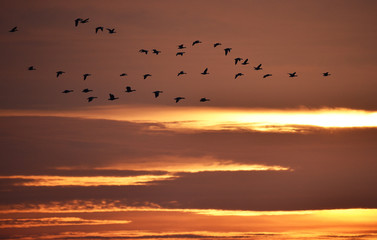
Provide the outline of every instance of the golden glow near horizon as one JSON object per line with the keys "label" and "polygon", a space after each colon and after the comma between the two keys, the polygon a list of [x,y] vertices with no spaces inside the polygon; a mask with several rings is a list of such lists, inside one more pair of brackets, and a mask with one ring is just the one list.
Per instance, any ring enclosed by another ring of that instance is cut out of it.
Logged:
{"label": "golden glow near horizon", "polygon": [[205,108],[183,107],[179,108],[173,107],[123,106],[114,106],[112,107],[95,107],[71,111],[18,111],[14,110],[10,111],[4,110],[0,111],[0,116],[49,116],[72,117],[95,119],[103,119],[124,121],[145,122],[155,122],[160,123],[170,129],[203,129],[208,130],[247,129],[257,131],[275,131],[280,132],[301,130],[299,129],[310,126],[326,128],[369,127],[377,127],[377,111],[369,111],[339,108],[331,109],[319,109],[315,110],[305,109],[279,110],[269,109],[247,109]]}

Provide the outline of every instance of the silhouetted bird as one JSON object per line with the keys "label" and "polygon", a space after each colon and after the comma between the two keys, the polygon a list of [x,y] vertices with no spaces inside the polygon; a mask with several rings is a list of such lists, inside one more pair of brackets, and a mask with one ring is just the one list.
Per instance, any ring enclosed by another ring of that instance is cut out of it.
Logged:
{"label": "silhouetted bird", "polygon": [[83,20],[82,18],[78,18],[74,20],[75,23],[75,27],[77,27],[79,23]]}
{"label": "silhouetted bird", "polygon": [[123,73],[119,75],[122,76],[120,77],[127,76],[127,74],[125,73]]}
{"label": "silhouetted bird", "polygon": [[237,79],[237,77],[245,75],[242,73],[238,73],[235,75],[235,79]]}
{"label": "silhouetted bird", "polygon": [[108,100],[112,101],[120,98],[117,97],[114,97],[114,95],[110,93],[109,95],[109,99]]}
{"label": "silhouetted bird", "polygon": [[201,41],[197,40],[193,42],[192,45],[193,46],[197,44],[202,43]]}
{"label": "silhouetted bird", "polygon": [[63,71],[59,71],[55,73],[57,73],[56,77],[57,75],[57,78],[64,73],[66,72]]}
{"label": "silhouetted bird", "polygon": [[225,55],[226,55],[230,52],[232,48],[225,48],[224,51],[225,51]]}
{"label": "silhouetted bird", "polygon": [[235,64],[236,66],[238,62],[244,59],[240,58],[236,58],[233,60],[235,60]]}
{"label": "silhouetted bird", "polygon": [[178,44],[178,49],[182,49],[187,48],[183,45],[185,44],[180,44],[179,46]]}
{"label": "silhouetted bird", "polygon": [[153,76],[150,74],[146,74],[142,76],[144,77],[142,78],[146,79],[148,77]]}
{"label": "silhouetted bird", "polygon": [[206,98],[202,98],[201,97],[200,102],[204,102],[209,101],[211,100]]}
{"label": "silhouetted bird", "polygon": [[176,101],[177,104],[180,100],[185,99],[184,97],[177,97],[173,99]]}
{"label": "silhouetted bird", "polygon": [[90,75],[92,74],[87,73],[83,74],[84,81],[85,80],[86,80],[88,76],[92,76]]}
{"label": "silhouetted bird", "polygon": [[182,55],[186,52],[178,52],[177,51],[176,56],[180,56],[178,55],[182,56],[184,56]]}
{"label": "silhouetted bird", "polygon": [[92,91],[94,91],[87,88],[82,90],[83,93],[87,93]]}
{"label": "silhouetted bird", "polygon": [[253,68],[256,70],[262,70],[261,66],[263,65],[261,64],[260,64],[256,67]]}
{"label": "silhouetted bird", "polygon": [[200,74],[204,75],[209,74],[208,72],[208,68],[207,68]]}
{"label": "silhouetted bird", "polygon": [[181,71],[176,75],[179,76],[184,74],[188,74],[186,72],[182,71]]}
{"label": "silhouetted bird", "polygon": [[134,89],[130,89],[132,88],[129,86],[127,86],[125,92],[130,93],[137,90]]}
{"label": "silhouetted bird", "polygon": [[244,59],[244,62],[240,63],[243,65],[247,65],[248,63],[249,65],[248,60],[247,58],[245,61]]}
{"label": "silhouetted bird", "polygon": [[220,43],[216,43],[215,42],[214,47],[220,46],[218,45],[223,45]]}
{"label": "silhouetted bird", "polygon": [[264,78],[272,76],[272,74],[266,74],[262,77]]}
{"label": "silhouetted bird", "polygon": [[323,74],[322,72],[323,76],[325,76],[326,77],[332,75],[328,72],[324,72]]}
{"label": "silhouetted bird", "polygon": [[81,19],[80,23],[87,23],[89,20],[89,18],[85,19]]}
{"label": "silhouetted bird", "polygon": [[14,32],[18,31],[17,25],[16,27],[14,27],[10,30],[8,31],[10,32]]}
{"label": "silhouetted bird", "polygon": [[74,91],[72,90],[66,90],[62,91],[62,93],[69,93]]}
{"label": "silhouetted bird", "polygon": [[158,91],[155,91],[153,92],[155,96],[155,98],[159,97],[159,94],[164,92],[162,91],[156,90]]}
{"label": "silhouetted bird", "polygon": [[114,28],[110,29],[111,28],[105,28],[108,30],[109,34],[113,34],[116,33]]}
{"label": "silhouetted bird", "polygon": [[31,71],[33,70],[35,70],[37,69],[33,67],[35,66],[31,66],[27,69]]}
{"label": "silhouetted bird", "polygon": [[142,49],[140,49],[139,52],[142,53],[148,54],[148,50]]}
{"label": "silhouetted bird", "polygon": [[94,97],[92,96],[87,98],[88,102],[90,102],[94,100],[95,98],[99,98],[98,97]]}
{"label": "silhouetted bird", "polygon": [[103,33],[104,27],[100,26],[95,28],[95,33],[97,34],[100,29]]}
{"label": "silhouetted bird", "polygon": [[155,49],[154,49],[152,50],[154,54],[158,55],[158,54],[162,52]]}
{"label": "silhouetted bird", "polygon": [[296,72],[292,72],[294,73],[288,73],[289,75],[289,77],[297,77]]}

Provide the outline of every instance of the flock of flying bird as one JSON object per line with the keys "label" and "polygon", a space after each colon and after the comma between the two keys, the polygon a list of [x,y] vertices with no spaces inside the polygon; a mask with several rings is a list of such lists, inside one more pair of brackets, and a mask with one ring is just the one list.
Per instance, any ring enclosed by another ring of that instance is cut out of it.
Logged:
{"label": "flock of flying bird", "polygon": [[[84,19],[80,18],[74,19],[75,27],[77,27],[81,24],[89,23],[89,18]],[[238,57],[233,60],[236,66],[239,62],[243,65],[249,65],[248,59],[244,59]],[[183,44],[178,45],[178,50],[181,50],[176,53],[176,56],[182,56],[186,53],[182,50],[186,48]],[[164,91],[157,90],[152,92],[156,99]],[[113,95],[115,94],[110,93],[108,100],[113,101],[120,98]],[[103,32],[105,28],[103,26],[99,26],[95,28],[96,35],[99,31]],[[126,86],[125,92],[130,93],[136,91],[129,86]],[[109,34],[113,34],[117,33],[114,28],[106,28]],[[86,101],[90,102],[99,97],[95,96],[89,96]],[[150,51],[145,49],[140,49],[139,52],[147,55]],[[181,100],[185,99],[185,97],[178,97],[174,98],[174,99],[177,104]],[[255,71],[262,70],[262,64],[257,65],[259,66],[253,67]],[[288,73],[289,77],[298,77],[297,72]],[[56,75],[57,78],[66,72],[57,70]],[[225,48],[225,57],[229,54],[232,48]],[[152,49],[152,53],[158,55],[162,52],[156,49]],[[91,74],[86,72],[83,76],[83,80],[86,80]],[[93,90],[86,88],[80,92],[87,93],[92,92]],[[12,28],[9,32],[15,32],[19,31],[17,26]],[[200,74],[205,75],[209,74],[208,68],[204,68],[206,69]],[[200,99],[200,102],[206,102],[211,100],[204,97]],[[62,91],[62,93],[66,94],[74,91],[69,89]],[[201,41],[197,40],[192,43],[192,46],[202,43]],[[244,75],[243,73],[238,73],[235,75],[235,79]],[[218,42],[213,44],[214,49],[222,44]],[[31,66],[27,69],[30,71],[36,70],[35,66]],[[321,74],[326,77],[331,75],[328,71]],[[152,76],[151,74],[147,74],[143,75],[144,80],[145,79]],[[188,73],[181,71],[176,75],[178,76],[183,75]],[[271,77],[273,74],[264,74],[263,78]],[[122,77],[127,76],[126,72],[119,75]]]}

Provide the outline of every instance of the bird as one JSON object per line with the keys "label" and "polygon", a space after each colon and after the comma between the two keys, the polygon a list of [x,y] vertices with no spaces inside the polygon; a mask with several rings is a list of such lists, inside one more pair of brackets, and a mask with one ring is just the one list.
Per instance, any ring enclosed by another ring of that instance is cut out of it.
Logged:
{"label": "bird", "polygon": [[95,28],[95,33],[97,34],[100,29],[103,33],[104,27],[100,26]]}
{"label": "bird", "polygon": [[225,55],[226,55],[230,52],[232,48],[225,48],[224,51],[225,51]]}
{"label": "bird", "polygon": [[209,101],[211,100],[206,98],[202,98],[201,97],[200,102],[204,102]]}
{"label": "bird", "polygon": [[64,73],[66,72],[63,71],[59,71],[55,73],[57,73],[57,78]]}
{"label": "bird", "polygon": [[176,56],[180,56],[178,55],[182,56],[184,56],[182,55],[186,52],[178,52],[177,51]]}
{"label": "bird", "polygon": [[88,102],[90,102],[94,100],[95,98],[99,98],[97,97],[92,96],[87,98]]}
{"label": "bird", "polygon": [[18,31],[17,25],[16,27],[14,27],[10,30],[8,31],[10,32],[14,32]]}
{"label": "bird", "polygon": [[240,64],[245,65],[249,64],[248,61],[248,59],[245,60]]}
{"label": "bird", "polygon": [[262,70],[261,66],[263,65],[261,64],[260,64],[256,67],[253,68],[256,70]]}
{"label": "bird", "polygon": [[326,77],[332,75],[328,72],[326,72],[322,73],[323,76]]}
{"label": "bird", "polygon": [[240,58],[236,58],[233,60],[235,60],[235,64],[236,66],[238,62],[244,59]]}
{"label": "bird", "polygon": [[81,19],[80,22],[81,23],[87,23],[89,20],[89,18],[85,19]]}
{"label": "bird", "polygon": [[154,49],[152,50],[154,54],[158,55],[158,54],[162,52],[155,49]]}
{"label": "bird", "polygon": [[127,76],[127,74],[125,73],[123,73],[119,75],[122,76],[120,77]]}
{"label": "bird", "polygon": [[130,89],[132,88],[129,86],[127,86],[125,92],[129,93],[137,90],[134,89]]}
{"label": "bird", "polygon": [[184,74],[188,74],[186,72],[182,71],[181,71],[176,75],[179,76]]}
{"label": "bird", "polygon": [[200,74],[204,75],[209,74],[208,72],[208,68],[207,68]]}
{"label": "bird", "polygon": [[289,75],[289,77],[297,77],[296,72],[292,72],[294,73],[288,73]]}
{"label": "bird", "polygon": [[187,48],[183,45],[185,44],[180,44],[179,46],[178,44],[178,49],[182,49]]}
{"label": "bird", "polygon": [[114,97],[114,95],[110,93],[109,95],[109,99],[108,100],[112,101],[120,98],[118,97]]}
{"label": "bird", "polygon": [[62,91],[62,93],[69,93],[74,91],[72,90],[66,90]]}
{"label": "bird", "polygon": [[87,88],[86,88],[82,90],[83,93],[87,93],[92,91],[94,91]]}
{"label": "bird", "polygon": [[142,49],[140,49],[139,52],[142,53],[148,54],[148,50]]}
{"label": "bird", "polygon": [[82,18],[78,18],[74,20],[75,23],[75,27],[77,27],[79,23],[83,20]]}
{"label": "bird", "polygon": [[33,70],[35,70],[37,69],[33,66],[31,66],[27,69],[31,71]]}
{"label": "bird", "polygon": [[144,75],[143,76],[144,80],[145,79],[150,76],[153,76],[150,74],[146,74]]}
{"label": "bird", "polygon": [[272,74],[266,74],[262,77],[264,78],[272,76]]}
{"label": "bird", "polygon": [[220,45],[222,45],[222,44],[218,42],[214,44],[214,46],[215,48]]}
{"label": "bird", "polygon": [[162,91],[158,90],[153,92],[155,96],[155,98],[159,97],[159,94],[164,92]]}
{"label": "bird", "polygon": [[111,28],[105,28],[108,30],[109,34],[113,34],[116,33],[114,28],[110,29]]}
{"label": "bird", "polygon": [[177,104],[180,100],[185,99],[184,97],[177,97],[173,99],[176,101]]}
{"label": "bird", "polygon": [[235,79],[237,79],[237,77],[245,75],[242,73],[238,73],[235,75]]}
{"label": "bird", "polygon": [[193,42],[192,45],[193,46],[197,44],[202,43],[201,41],[197,40]]}
{"label": "bird", "polygon": [[85,80],[86,80],[88,76],[92,76],[90,75],[92,74],[87,73],[83,74],[84,81]]}

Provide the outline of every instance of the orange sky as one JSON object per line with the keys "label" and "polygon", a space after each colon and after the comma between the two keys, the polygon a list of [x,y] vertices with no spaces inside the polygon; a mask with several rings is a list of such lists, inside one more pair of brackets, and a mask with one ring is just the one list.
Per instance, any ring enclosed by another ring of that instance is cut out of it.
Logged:
{"label": "orange sky", "polygon": [[[0,178],[0,239],[213,239],[377,239],[377,201],[376,184],[377,128],[376,73],[377,54],[376,41],[377,5],[376,1],[336,0],[331,1],[267,0],[176,1],[170,0],[120,1],[90,0],[49,1],[3,0],[0,9]],[[94,31],[97,26],[116,29],[116,34]],[[236,57],[249,58],[250,65],[233,64]],[[140,49],[159,49],[160,55],[139,53]],[[175,56],[179,44],[186,45],[184,56]],[[76,18],[89,18],[89,22],[73,25]],[[109,92],[120,98],[108,102]],[[131,86],[136,92],[125,93],[125,86]],[[297,72],[298,78],[289,78],[290,72]],[[164,91],[155,99],[152,91]],[[233,48],[227,56],[223,53],[226,47]],[[66,72],[56,79],[56,72],[60,70]],[[93,89],[91,93],[81,93],[84,88]],[[253,70],[258,64],[262,64],[262,71]],[[87,96],[98,97],[88,104]],[[87,80],[83,80],[83,73],[91,73]],[[186,97],[176,104],[174,97]],[[199,102],[202,97],[209,98],[209,102]],[[179,71],[186,71],[187,75],[177,76]],[[75,90],[69,94],[61,93],[67,89]],[[331,76],[323,77],[322,72],[330,72]],[[206,67],[209,75],[200,75]],[[27,71],[29,66],[34,66],[36,71]],[[16,25],[19,31],[9,32]],[[240,71],[244,76],[233,78]],[[143,80],[145,73],[153,75]],[[194,40],[203,42],[192,46]],[[213,47],[217,41],[223,45]]]}

